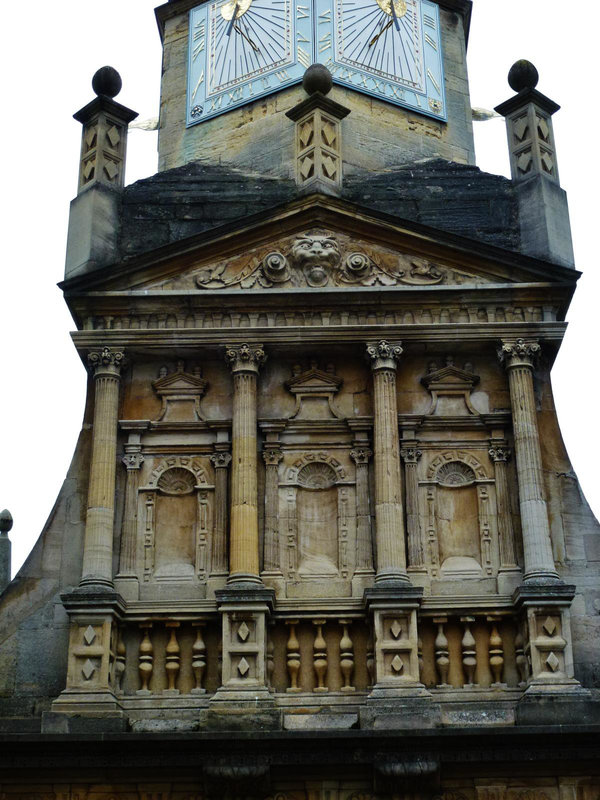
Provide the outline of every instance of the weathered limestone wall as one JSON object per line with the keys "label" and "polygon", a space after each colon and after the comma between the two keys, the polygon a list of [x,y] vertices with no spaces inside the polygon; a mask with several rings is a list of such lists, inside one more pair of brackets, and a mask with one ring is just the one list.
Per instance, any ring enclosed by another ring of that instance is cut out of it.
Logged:
{"label": "weathered limestone wall", "polygon": [[[242,171],[291,178],[294,173],[294,123],[285,117],[286,112],[307,96],[301,86],[295,86],[238,109],[189,128],[185,127],[186,86],[188,34],[188,14],[184,13],[167,21],[165,27],[159,141],[159,170],[164,171],[196,160],[234,166]],[[358,170],[380,169],[412,161],[436,157],[465,164],[474,164],[475,159],[462,20],[456,13],[440,8],[448,114],[447,124],[405,110],[351,90],[336,85],[329,96],[352,111],[342,123],[344,169],[347,175]]]}
{"label": "weathered limestone wall", "polygon": [[60,592],[79,583],[81,575],[91,437],[90,408],[88,404],[83,425],[67,475],[46,524],[26,561],[0,599],[0,716],[24,716],[33,718],[49,707],[50,702],[65,687],[68,643],[68,619],[60,598]]}

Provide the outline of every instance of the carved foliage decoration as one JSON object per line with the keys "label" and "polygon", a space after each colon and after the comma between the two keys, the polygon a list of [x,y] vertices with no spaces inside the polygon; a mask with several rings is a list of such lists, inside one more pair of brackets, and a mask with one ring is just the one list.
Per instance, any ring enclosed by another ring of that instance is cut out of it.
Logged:
{"label": "carved foliage decoration", "polygon": [[[424,259],[402,254],[377,252],[371,247],[356,244],[349,237],[318,229],[308,231],[282,241],[279,249],[257,254],[245,263],[222,261],[195,274],[195,286],[201,289],[219,289],[233,287],[245,289],[254,288],[312,287],[364,285],[433,285],[448,282],[458,282],[457,274]],[[474,280],[463,274],[463,280]]]}

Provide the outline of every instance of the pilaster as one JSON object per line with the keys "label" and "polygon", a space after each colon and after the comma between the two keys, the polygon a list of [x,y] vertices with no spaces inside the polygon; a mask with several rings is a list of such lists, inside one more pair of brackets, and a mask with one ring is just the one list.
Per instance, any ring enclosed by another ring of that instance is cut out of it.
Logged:
{"label": "pilaster", "polygon": [[418,501],[418,463],[422,455],[422,451],[418,447],[416,442],[403,441],[403,446],[400,452],[404,465],[406,508],[406,518],[408,549],[408,572],[426,572],[424,556],[425,550],[420,523]]}
{"label": "pilaster", "polygon": [[228,472],[231,465],[232,457],[228,450],[229,444],[224,445],[217,445],[217,450],[209,457],[215,472],[215,510],[211,557],[210,579],[221,579],[227,576],[228,572],[227,553],[228,490]]}
{"label": "pilaster", "polygon": [[488,452],[494,467],[496,495],[496,504],[500,558],[498,580],[498,589],[500,593],[505,594],[513,591],[521,580],[521,571],[517,563],[517,558],[511,509],[507,470],[512,454],[511,449],[502,441],[491,440]]}

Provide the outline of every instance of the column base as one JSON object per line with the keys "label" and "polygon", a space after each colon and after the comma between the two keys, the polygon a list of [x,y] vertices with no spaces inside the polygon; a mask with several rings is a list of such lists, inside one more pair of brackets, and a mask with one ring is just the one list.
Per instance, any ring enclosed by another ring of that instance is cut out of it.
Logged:
{"label": "column base", "polygon": [[245,589],[259,588],[263,587],[263,582],[259,576],[251,573],[232,573],[227,579],[227,587]]}
{"label": "column base", "polygon": [[406,571],[394,570],[388,570],[378,571],[375,577],[375,586],[378,587],[411,586],[410,579]]}
{"label": "column base", "polygon": [[115,694],[109,690],[83,690],[65,689],[52,704],[51,711],[55,713],[92,716],[99,716],[122,717],[123,713],[121,705]]}

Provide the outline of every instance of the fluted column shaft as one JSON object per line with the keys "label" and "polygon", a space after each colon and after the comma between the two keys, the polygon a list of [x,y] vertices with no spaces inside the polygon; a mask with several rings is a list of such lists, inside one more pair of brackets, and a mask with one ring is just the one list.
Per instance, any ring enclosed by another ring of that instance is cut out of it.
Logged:
{"label": "fluted column shaft", "polygon": [[526,582],[550,580],[554,581],[559,578],[554,562],[544,488],[542,464],[533,381],[534,361],[540,350],[539,343],[521,340],[503,343],[500,354],[508,371],[512,412],[524,554],[524,578]]}
{"label": "fluted column shaft", "polygon": [[141,444],[126,444],[125,449],[125,455],[122,460],[127,470],[124,509],[122,528],[119,568],[119,576],[130,576],[135,575],[137,538],[137,510],[140,467],[144,460],[141,454]]}
{"label": "fluted column shaft", "polygon": [[367,345],[367,353],[370,359],[373,375],[374,429],[375,516],[376,528],[377,562],[376,583],[407,582],[403,511],[402,504],[402,491],[396,391],[396,363],[402,352],[400,344],[381,341]]}
{"label": "fluted column shaft", "polygon": [[408,548],[408,562],[410,567],[424,567],[424,545],[422,537],[419,515],[418,500],[418,462],[423,453],[415,447],[406,447],[401,450],[401,455],[404,461],[405,467],[406,495],[406,517]]}
{"label": "fluted column shaft", "polygon": [[259,576],[259,548],[257,470],[257,379],[259,369],[266,357],[261,345],[242,345],[227,348],[226,357],[232,368],[234,389],[233,394],[231,498],[230,529],[230,574],[228,582],[233,583],[244,582],[261,583]]}
{"label": "fluted column shaft", "polygon": [[92,452],[89,479],[88,499],[81,585],[96,584],[112,586],[113,533],[117,443],[117,433],[120,373],[124,354],[104,348],[101,352],[94,352],[89,355],[89,361],[94,373],[95,397]]}
{"label": "fluted column shaft", "polygon": [[279,489],[278,466],[283,457],[282,452],[277,448],[271,447],[263,451],[263,459],[266,467],[265,486],[265,520],[263,569],[265,573],[281,575],[279,544],[279,500],[278,493]]}
{"label": "fluted column shaft", "polygon": [[220,451],[212,454],[211,459],[215,472],[215,508],[214,525],[211,558],[211,576],[227,575],[227,513],[228,491],[228,471],[232,458],[231,453],[224,451]]}

